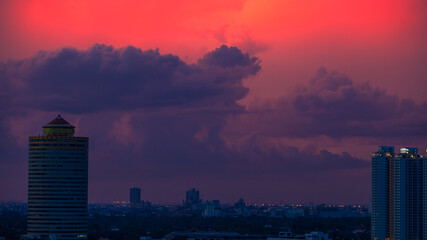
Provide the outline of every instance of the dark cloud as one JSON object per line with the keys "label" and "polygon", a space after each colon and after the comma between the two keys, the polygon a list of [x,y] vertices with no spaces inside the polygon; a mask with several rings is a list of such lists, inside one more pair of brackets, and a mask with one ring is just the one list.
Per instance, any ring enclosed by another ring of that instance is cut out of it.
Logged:
{"label": "dark cloud", "polygon": [[[18,61],[11,61],[0,63],[0,83],[2,87],[1,98],[20,106],[48,110],[77,113],[116,109],[129,109],[175,106],[192,107],[236,107],[235,101],[244,97],[249,90],[241,84],[242,79],[258,72],[260,68],[258,58],[250,57],[234,47],[222,46],[210,53],[206,54],[199,64],[188,65],[178,57],[170,54],[163,55],[157,50],[142,51],[137,48],[131,46],[119,49],[108,46],[96,44],[83,52],[73,48],[65,48],[54,51],[41,51],[32,58]],[[218,65],[224,60],[227,68],[218,70]]]}
{"label": "dark cloud", "polygon": [[253,73],[256,73],[260,69],[259,62],[258,58],[254,57],[250,57],[248,53],[244,54],[236,47],[230,47],[223,45],[219,48],[218,48],[211,52],[206,54],[203,58],[198,61],[201,64],[218,66],[223,68],[239,66],[246,67],[250,66]]}
{"label": "dark cloud", "polygon": [[[256,136],[252,136],[236,146],[228,146],[220,135],[226,123],[223,116],[216,114],[199,113],[193,114],[184,113],[182,114],[176,113],[172,114],[152,114],[148,116],[141,114],[134,115],[131,124],[135,136],[128,136],[135,139],[138,135],[146,140],[139,143],[133,143],[133,150],[143,161],[140,168],[154,167],[145,174],[155,177],[199,175],[214,175],[224,178],[231,175],[239,176],[245,178],[251,176],[255,178],[271,174],[301,174],[348,169],[355,169],[368,167],[368,163],[360,159],[353,157],[347,153],[334,154],[324,149],[317,151],[302,150],[292,146],[277,145],[265,143]],[[207,130],[200,137],[196,137],[203,129]],[[161,175],[154,169],[163,169]],[[134,164],[129,166],[133,168]]]}
{"label": "dark cloud", "polygon": [[412,110],[415,104],[411,101],[400,100],[396,95],[387,94],[386,89],[372,88],[368,83],[362,84],[354,84],[352,80],[346,76],[333,71],[329,73],[323,66],[311,80],[310,85],[297,91],[292,101],[294,109],[298,115],[311,117],[319,121],[329,121],[333,120],[337,122],[362,121],[374,121],[388,119],[398,114],[401,115]]}
{"label": "dark cloud", "polygon": [[421,137],[427,135],[427,112],[426,103],[418,104],[410,99],[403,99],[393,94],[388,93],[385,87],[373,87],[368,83],[356,83],[345,75],[322,67],[318,71],[307,85],[297,87],[294,92],[276,101],[269,100],[253,104],[244,120],[239,121],[253,124],[251,128],[268,136],[301,137],[327,136],[333,138],[360,137],[374,137],[378,138],[391,137],[395,138],[408,137]]}
{"label": "dark cloud", "polygon": [[[239,164],[236,168],[236,170],[242,165],[246,165],[252,171],[250,175],[255,176],[267,174],[276,176],[283,174],[294,176],[297,175],[316,174],[322,172],[332,172],[345,169],[360,169],[368,167],[369,163],[361,159],[353,157],[349,154],[345,152],[338,154],[332,153],[325,149],[318,151],[314,149],[306,149],[302,150],[292,146],[285,146],[281,144],[266,144],[255,135],[245,139],[238,148],[232,150],[230,153],[233,159],[237,159]],[[285,177],[279,177],[282,179]]]}

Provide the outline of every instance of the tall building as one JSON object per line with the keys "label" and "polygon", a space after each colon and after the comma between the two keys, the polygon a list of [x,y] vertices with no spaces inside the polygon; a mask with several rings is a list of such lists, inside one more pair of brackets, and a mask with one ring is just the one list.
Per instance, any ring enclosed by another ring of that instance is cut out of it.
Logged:
{"label": "tall building", "polygon": [[421,187],[422,191],[422,195],[421,195],[423,200],[421,204],[422,218],[421,228],[423,229],[422,236],[423,237],[419,239],[423,239],[426,240],[427,238],[427,157],[423,157],[425,158],[421,158],[421,167],[420,167],[422,174],[422,183],[420,187]]}
{"label": "tall building", "polygon": [[198,204],[202,202],[199,197],[199,191],[194,188],[190,189],[191,190],[186,191],[186,198],[185,205],[187,206],[191,206],[195,204]]}
{"label": "tall building", "polygon": [[417,175],[416,166],[418,157],[417,148],[401,148],[401,151],[394,160],[394,213],[394,234],[396,239],[416,239],[417,207],[417,181],[416,183]]}
{"label": "tall building", "polygon": [[418,155],[418,148],[402,147],[399,154],[394,155],[394,147],[380,147],[378,152],[374,153],[372,159],[372,217],[372,239],[382,240],[387,239],[403,240],[410,239],[416,239],[427,240],[427,214],[426,210],[427,202],[427,158]]}
{"label": "tall building", "polygon": [[386,239],[391,238],[391,234],[393,231],[393,219],[391,213],[393,206],[393,200],[392,167],[393,159],[395,155],[393,146],[380,146],[377,152],[373,153],[372,160],[372,197],[371,226],[371,235],[372,239]]}
{"label": "tall building", "polygon": [[202,216],[207,217],[220,217],[222,216],[222,212],[220,202],[219,200],[214,200],[210,201],[205,201],[205,208],[203,212],[202,211]]}
{"label": "tall building", "polygon": [[247,209],[246,204],[243,199],[244,198],[240,198],[239,201],[234,204],[234,207],[236,210],[237,215],[246,215],[244,216],[248,215],[248,213]]}
{"label": "tall building", "polygon": [[43,127],[43,136],[29,136],[29,174],[28,197],[28,210],[27,229],[28,235],[39,236],[43,239],[47,238],[60,239],[87,239],[88,225],[87,209],[88,193],[88,137],[74,137],[74,127],[59,115],[53,120]]}
{"label": "tall building", "polygon": [[141,189],[136,187],[130,189],[130,203],[132,206],[136,206],[140,204],[141,204]]}

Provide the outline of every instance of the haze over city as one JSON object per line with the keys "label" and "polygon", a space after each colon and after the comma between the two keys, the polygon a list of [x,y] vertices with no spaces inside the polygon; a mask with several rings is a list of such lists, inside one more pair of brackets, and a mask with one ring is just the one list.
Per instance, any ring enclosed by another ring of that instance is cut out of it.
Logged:
{"label": "haze over city", "polygon": [[249,1],[171,1],[153,2],[131,1],[120,2],[90,1],[0,1],[0,142],[0,201],[26,201],[28,174],[28,137],[42,134],[42,126],[60,114],[76,128],[76,136],[89,136],[89,202],[106,202],[129,200],[129,188],[136,186],[142,189],[142,199],[154,202],[182,202],[189,187],[198,187],[202,199],[219,199],[232,204],[242,197],[248,202],[321,203],[352,203],[369,204],[371,195],[371,154],[381,145],[418,147],[422,155],[427,147],[427,45],[427,5],[425,1]]}

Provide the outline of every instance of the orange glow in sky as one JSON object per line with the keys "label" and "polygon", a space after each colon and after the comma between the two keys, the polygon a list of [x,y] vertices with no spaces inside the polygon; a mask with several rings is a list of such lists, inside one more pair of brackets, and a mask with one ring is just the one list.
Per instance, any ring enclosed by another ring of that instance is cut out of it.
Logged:
{"label": "orange glow in sky", "polygon": [[290,41],[299,41],[324,34],[342,35],[364,41],[368,38],[376,38],[398,32],[405,27],[411,26],[415,5],[401,1],[298,1],[294,0],[280,1],[118,1],[60,1],[45,0],[41,1],[16,1],[8,3],[7,28],[12,35],[7,36],[10,42],[21,43],[26,47],[15,49],[21,44],[16,44],[2,53],[2,57],[26,56],[40,49],[48,49],[69,45],[85,48],[96,42],[122,46],[131,44],[143,48],[154,48],[159,47],[168,51],[184,52],[189,50],[197,55],[201,50],[210,49],[224,43],[238,45],[249,39],[272,45]]}
{"label": "orange glow in sky", "polygon": [[[248,80],[247,84],[255,90],[249,95],[270,96],[278,96],[296,83],[307,80],[318,67],[323,66],[347,73],[349,76],[380,84],[386,83],[379,79],[399,79],[406,77],[407,71],[420,71],[411,60],[421,59],[427,50],[423,41],[427,35],[426,3],[414,1],[381,0],[377,1],[355,0],[344,1],[338,0],[319,1],[315,0],[275,0],[267,1],[249,0],[229,1],[225,0],[213,1],[135,1],[78,1],[74,0],[56,1],[52,0],[30,1],[18,1],[2,2],[0,17],[2,37],[0,41],[0,59],[28,57],[40,50],[72,46],[84,50],[96,42],[119,47],[130,45],[143,49],[159,48],[161,53],[170,53],[180,56],[184,61],[193,62],[209,51],[223,44],[231,45],[261,57],[263,70],[256,78],[263,79],[254,81]],[[424,81],[421,77],[415,78],[416,83]],[[399,72],[397,66],[404,67],[405,71]],[[409,95],[410,91],[403,90],[402,95]],[[401,89],[391,87],[393,93]],[[379,69],[372,69],[374,65]],[[423,76],[418,73],[414,76]]]}

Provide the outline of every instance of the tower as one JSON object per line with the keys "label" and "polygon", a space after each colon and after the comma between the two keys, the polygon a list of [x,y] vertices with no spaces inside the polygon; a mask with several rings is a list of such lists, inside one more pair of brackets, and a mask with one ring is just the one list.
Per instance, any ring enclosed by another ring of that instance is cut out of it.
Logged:
{"label": "tower", "polygon": [[371,239],[375,240],[385,240],[392,239],[399,240],[414,239],[427,240],[427,158],[418,154],[418,149],[409,147],[401,148],[399,154],[394,155],[394,147],[379,147],[379,150],[372,155],[372,213],[371,217],[372,223]]}
{"label": "tower", "polygon": [[393,166],[392,166],[394,155],[394,147],[390,146],[380,146],[377,152],[373,153],[372,160],[372,210],[371,219],[372,225],[371,238],[374,240],[383,240],[392,237],[393,229],[393,217],[392,213],[393,203]]}
{"label": "tower", "polygon": [[394,233],[395,239],[422,239],[422,205],[423,201],[422,196],[422,163],[422,159],[418,154],[418,149],[406,147],[400,149],[400,154],[398,154],[394,160],[394,202],[395,200],[394,209]]}
{"label": "tower", "polygon": [[201,201],[199,195],[199,190],[194,188],[191,189],[187,191],[186,192],[186,196],[185,205],[188,206],[192,206],[192,205],[201,203]]}
{"label": "tower", "polygon": [[420,204],[420,208],[422,219],[421,223],[419,228],[423,230],[422,231],[420,239],[427,240],[427,157],[424,157],[420,159],[421,164],[420,168],[422,175],[422,179],[420,184],[422,200]]}
{"label": "tower", "polygon": [[29,163],[28,208],[27,230],[28,235],[37,236],[44,238],[68,239],[72,240],[77,239],[87,239],[88,224],[87,213],[88,189],[88,137],[74,137],[74,127],[59,115],[54,119],[43,127],[43,136],[29,136]]}
{"label": "tower", "polygon": [[133,206],[139,206],[141,203],[141,189],[136,187],[130,189],[130,204]]}

